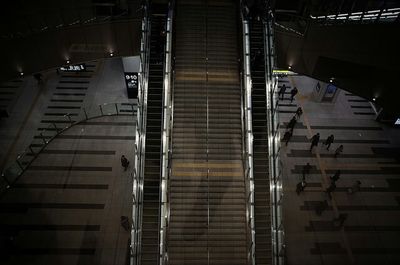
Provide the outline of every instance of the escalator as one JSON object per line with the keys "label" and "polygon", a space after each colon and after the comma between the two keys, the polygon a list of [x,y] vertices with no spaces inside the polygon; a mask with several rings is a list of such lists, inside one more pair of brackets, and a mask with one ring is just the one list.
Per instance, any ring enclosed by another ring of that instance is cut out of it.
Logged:
{"label": "escalator", "polygon": [[255,227],[255,240],[256,244],[255,249],[256,265],[272,264],[271,241],[271,230],[269,174],[267,122],[266,92],[265,69],[263,31],[263,22],[254,20],[249,24],[250,36],[250,45],[252,60],[251,70],[252,86],[252,117],[253,139],[253,172],[255,189],[254,193]]}
{"label": "escalator", "polygon": [[175,76],[173,92],[174,111],[172,141],[172,171],[169,182],[170,219],[167,235],[168,264],[223,264],[238,265],[248,264],[249,233],[246,216],[246,191],[243,164],[241,101],[240,81],[238,55],[238,18],[237,1],[229,0],[196,0],[190,1],[178,0],[176,4],[175,49]]}
{"label": "escalator", "polygon": [[156,265],[159,261],[159,220],[160,198],[160,162],[161,140],[162,110],[163,71],[164,39],[159,35],[165,22],[165,16],[151,15],[151,21],[150,54],[148,87],[146,132],[144,182],[143,187],[144,192],[143,199],[142,224],[141,253],[141,265]]}

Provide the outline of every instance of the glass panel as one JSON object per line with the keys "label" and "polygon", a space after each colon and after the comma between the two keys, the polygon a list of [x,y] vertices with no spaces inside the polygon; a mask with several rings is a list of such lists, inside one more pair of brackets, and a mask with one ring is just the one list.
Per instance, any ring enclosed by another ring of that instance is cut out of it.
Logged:
{"label": "glass panel", "polygon": [[103,114],[106,115],[115,115],[117,114],[117,110],[115,106],[115,104],[103,104]]}
{"label": "glass panel", "polygon": [[0,177],[0,193],[4,192],[7,188],[8,184],[4,179],[3,177]]}
{"label": "glass panel", "polygon": [[5,177],[8,181],[9,183],[13,183],[18,177],[22,172],[22,170],[20,166],[15,162],[11,166],[6,169],[4,173]]}
{"label": "glass panel", "polygon": [[98,117],[102,115],[101,112],[102,108],[100,108],[100,105],[94,105],[90,108],[87,108],[86,111],[89,119],[96,117]]}
{"label": "glass panel", "polygon": [[26,152],[24,153],[17,158],[18,163],[22,166],[24,170],[27,168],[30,163],[34,158],[34,156],[30,153],[32,152]]}

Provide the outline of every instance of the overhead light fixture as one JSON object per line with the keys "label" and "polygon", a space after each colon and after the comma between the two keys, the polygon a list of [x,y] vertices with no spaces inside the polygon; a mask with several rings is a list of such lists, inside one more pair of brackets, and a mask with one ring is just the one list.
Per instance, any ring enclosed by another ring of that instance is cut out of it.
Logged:
{"label": "overhead light fixture", "polygon": [[372,99],[375,103],[376,99],[374,96]]}
{"label": "overhead light fixture", "polygon": [[329,81],[331,84],[333,82],[333,78],[332,77]]}
{"label": "overhead light fixture", "polygon": [[23,76],[25,74],[22,72],[20,72],[20,76]]}
{"label": "overhead light fixture", "polygon": [[110,52],[110,57],[113,57],[114,54],[112,53],[114,52]]}
{"label": "overhead light fixture", "polygon": [[66,63],[69,64],[70,62],[70,60],[67,60]]}
{"label": "overhead light fixture", "polygon": [[290,71],[292,67],[289,65],[288,68]]}

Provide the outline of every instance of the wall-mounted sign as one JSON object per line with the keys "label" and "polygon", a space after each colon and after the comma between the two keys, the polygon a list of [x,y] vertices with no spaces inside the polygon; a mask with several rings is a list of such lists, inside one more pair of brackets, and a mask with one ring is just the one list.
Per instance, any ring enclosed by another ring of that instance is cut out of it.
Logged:
{"label": "wall-mounted sign", "polygon": [[400,118],[396,118],[398,119],[395,121],[395,125],[400,125]]}
{"label": "wall-mounted sign", "polygon": [[138,73],[136,72],[125,72],[125,80],[127,88],[128,96],[128,98],[137,98],[138,90]]}
{"label": "wall-mounted sign", "polygon": [[65,72],[81,72],[86,71],[86,66],[83,62],[82,64],[70,65],[60,67],[60,71]]}

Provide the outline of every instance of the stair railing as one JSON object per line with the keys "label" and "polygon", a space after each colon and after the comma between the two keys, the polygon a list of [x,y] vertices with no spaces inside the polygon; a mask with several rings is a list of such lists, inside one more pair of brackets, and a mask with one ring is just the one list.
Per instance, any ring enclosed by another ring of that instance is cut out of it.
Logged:
{"label": "stair railing", "polygon": [[[241,14],[243,43],[242,44],[242,64],[241,83],[242,107],[241,105],[242,113],[242,130],[244,129],[242,134],[243,152],[246,194],[246,217],[248,229],[250,235],[250,239],[247,256],[248,256],[247,264],[255,265],[255,231],[254,208],[254,189],[253,166],[253,143],[252,120],[252,108],[251,91],[252,85],[251,80],[250,55],[249,24],[242,11]],[[241,3],[241,7],[243,7],[243,3]]]}
{"label": "stair railing", "polygon": [[273,264],[278,265],[284,264],[284,256],[283,254],[285,249],[282,211],[281,200],[283,195],[282,188],[282,170],[279,153],[280,149],[280,143],[279,120],[277,104],[278,98],[277,92],[278,88],[278,77],[273,75],[273,71],[276,61],[274,49],[274,30],[273,32],[274,18],[272,12],[270,10],[263,21],[264,29],[264,48],[265,60],[266,100],[268,132],[268,147],[270,184],[271,218],[272,246]]}
{"label": "stair railing", "polygon": [[77,114],[72,114],[68,113],[56,120],[55,120],[45,128],[40,131],[39,135],[34,136],[33,140],[23,152],[18,154],[15,161],[1,173],[0,184],[0,194],[7,192],[7,190],[11,189],[18,180],[40,154],[55,138],[67,130],[76,125],[83,124],[89,120],[105,116],[126,115],[135,115],[135,103],[105,103],[97,105],[90,109],[84,108]]}
{"label": "stair railing", "polygon": [[162,131],[162,147],[161,170],[161,183],[160,196],[161,200],[159,238],[160,247],[159,251],[160,255],[160,259],[159,264],[161,265],[168,264],[168,259],[167,238],[169,219],[170,214],[169,209],[169,194],[168,194],[170,170],[170,161],[172,153],[170,152],[172,143],[173,108],[172,95],[172,74],[173,76],[172,67],[172,44],[173,22],[174,9],[175,1],[171,1],[169,5],[166,27],[165,59],[164,64],[163,99]]}
{"label": "stair railing", "polygon": [[132,220],[130,254],[130,265],[140,265],[141,261],[141,248],[142,226],[143,197],[143,193],[145,150],[147,107],[148,81],[149,75],[150,46],[151,24],[150,17],[149,2],[145,1],[143,8],[144,14],[142,20],[142,33],[140,51],[140,66],[138,86],[138,102],[137,121],[135,143],[135,180],[133,183],[133,187],[135,195],[133,199]]}

